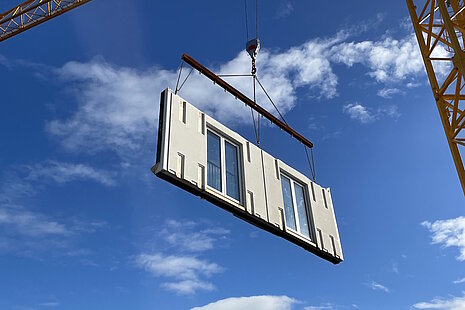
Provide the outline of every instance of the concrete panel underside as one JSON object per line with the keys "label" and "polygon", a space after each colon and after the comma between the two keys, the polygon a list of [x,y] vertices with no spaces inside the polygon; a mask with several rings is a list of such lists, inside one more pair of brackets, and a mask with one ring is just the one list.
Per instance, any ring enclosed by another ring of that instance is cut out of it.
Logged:
{"label": "concrete panel underside", "polygon": [[[235,206],[230,204],[214,195],[208,193],[208,192],[200,190],[190,182],[178,178],[171,173],[165,171],[161,171],[155,174],[158,177],[199,197],[231,213],[235,216],[255,226],[287,240],[320,257],[334,264],[339,264],[342,260],[339,258],[335,257],[327,252],[323,252],[318,248],[309,244],[294,236],[289,234],[264,220],[239,209]],[[155,173],[155,166],[151,169]]]}

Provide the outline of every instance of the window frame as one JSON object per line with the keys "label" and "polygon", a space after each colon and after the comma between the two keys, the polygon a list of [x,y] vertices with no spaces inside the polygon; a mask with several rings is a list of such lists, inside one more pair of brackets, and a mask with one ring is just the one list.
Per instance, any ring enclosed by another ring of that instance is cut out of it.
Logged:
{"label": "window frame", "polygon": [[[243,200],[243,169],[242,154],[241,150],[242,150],[241,144],[233,140],[224,134],[212,127],[207,124],[205,137],[206,136],[208,140],[208,134],[209,132],[218,137],[220,141],[220,164],[221,186],[221,192],[215,188],[208,185],[208,171],[206,171],[207,178],[205,183],[207,189],[212,191],[225,197],[237,203],[242,205]],[[226,142],[227,142],[236,148],[238,181],[239,200],[227,194],[226,171],[226,153],[225,148]],[[206,162],[208,163],[208,147],[208,143],[206,143]],[[207,165],[208,170],[208,164]]]}
{"label": "window frame", "polygon": [[[311,205],[310,200],[309,194],[308,187],[305,183],[298,180],[294,177],[285,172],[286,171],[280,170],[280,178],[285,178],[289,180],[291,189],[291,198],[292,202],[295,221],[297,230],[295,230],[287,225],[287,221],[285,224],[285,229],[297,234],[302,237],[307,239],[313,242],[315,239],[314,227],[312,217]],[[300,220],[299,213],[297,207],[297,203],[295,191],[295,184],[303,188],[303,193],[304,205],[306,213],[309,236],[304,235],[301,231],[300,224],[301,218]],[[286,218],[285,214],[286,210],[285,210],[284,205],[282,209],[284,213],[284,219]],[[281,188],[282,196],[283,194],[283,189]]]}

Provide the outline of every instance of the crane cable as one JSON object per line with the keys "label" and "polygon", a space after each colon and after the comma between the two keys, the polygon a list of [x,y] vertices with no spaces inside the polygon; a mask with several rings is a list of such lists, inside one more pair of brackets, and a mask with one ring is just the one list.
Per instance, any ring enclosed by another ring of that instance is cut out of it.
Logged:
{"label": "crane cable", "polygon": [[[261,83],[256,74],[255,61],[255,53],[252,57],[252,66],[253,88],[253,100],[255,104],[257,104],[256,95],[256,84],[257,82],[285,124],[288,125],[288,124],[284,117],[264,87]],[[304,145],[307,161],[308,162],[312,179],[316,182],[316,172],[314,162],[313,148],[311,146],[310,150],[311,155],[308,154],[308,149],[306,145]],[[254,130],[257,141],[257,145],[260,147],[260,120],[262,116],[257,112],[257,124],[255,121],[255,116],[253,110],[251,106],[251,114],[253,122]],[[191,69],[179,87],[179,84],[182,73],[184,61],[182,61],[179,68],[179,73],[175,89],[175,95],[179,92],[186,82],[190,76],[194,68]],[[246,35],[247,43],[249,40],[247,5],[247,0],[244,0],[245,14]],[[258,0],[256,0],[256,40],[258,37]],[[240,74],[241,75],[229,75],[232,76],[248,76]]]}
{"label": "crane cable", "polygon": [[[256,84],[257,82],[269,100],[284,123],[288,125],[282,114],[258,78],[256,74],[255,57],[251,55],[252,59],[252,66],[253,88],[253,100],[256,105]],[[305,152],[311,175],[312,179],[316,182],[316,172],[315,168],[314,159],[313,148],[310,148],[310,156],[309,154],[307,146],[304,145]],[[258,146],[260,147],[260,123],[261,115],[257,112],[257,122],[255,121],[255,117],[253,109],[251,107],[251,114],[253,122],[254,130]],[[246,42],[249,42],[249,32],[248,17],[247,0],[244,0],[245,21],[246,35]],[[258,39],[258,0],[255,0],[255,38]]]}
{"label": "crane cable", "polygon": [[[248,22],[248,13],[247,4],[247,0],[244,0],[245,17],[246,35],[246,40],[249,41],[249,37]],[[256,4],[255,11],[255,32],[257,38],[258,36],[258,0],[256,0],[255,3]]]}
{"label": "crane cable", "polygon": [[247,0],[244,0],[245,15],[245,19],[246,33],[246,42],[250,40],[249,39],[248,34],[249,34],[248,27],[248,19],[247,4]]}
{"label": "crane cable", "polygon": [[[253,110],[251,106],[251,114],[253,122],[254,127],[254,131],[258,147],[260,145],[260,121],[261,115],[257,112],[257,123],[255,120],[255,115]],[[255,60],[252,56],[252,66],[253,88],[253,95],[254,103],[257,104],[256,99],[256,83],[257,79],[256,74]],[[249,36],[248,17],[247,0],[244,0],[245,25],[246,31],[246,42],[249,42]],[[255,29],[256,39],[258,36],[258,0],[255,0],[256,7],[255,22]]]}

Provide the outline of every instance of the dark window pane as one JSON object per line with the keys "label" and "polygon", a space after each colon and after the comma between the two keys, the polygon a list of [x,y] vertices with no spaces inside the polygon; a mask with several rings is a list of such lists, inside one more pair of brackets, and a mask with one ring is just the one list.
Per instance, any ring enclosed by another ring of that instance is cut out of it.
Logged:
{"label": "dark window pane", "polygon": [[230,143],[225,140],[225,149],[226,171],[226,194],[231,197],[237,200],[240,200],[239,181],[239,175],[238,170],[239,172],[238,161],[238,152],[237,147]]}
{"label": "dark window pane", "polygon": [[296,198],[297,209],[300,229],[300,233],[310,238],[309,231],[307,212],[304,195],[304,191],[303,187],[295,183],[294,182],[294,187]]}
{"label": "dark window pane", "polygon": [[208,130],[207,139],[207,185],[221,192],[221,161],[220,138],[216,135],[209,131]]}
{"label": "dark window pane", "polygon": [[284,210],[286,222],[286,226],[294,230],[298,230],[296,228],[296,224],[294,211],[292,199],[291,187],[290,180],[287,178],[281,175],[281,179],[283,196],[284,206]]}

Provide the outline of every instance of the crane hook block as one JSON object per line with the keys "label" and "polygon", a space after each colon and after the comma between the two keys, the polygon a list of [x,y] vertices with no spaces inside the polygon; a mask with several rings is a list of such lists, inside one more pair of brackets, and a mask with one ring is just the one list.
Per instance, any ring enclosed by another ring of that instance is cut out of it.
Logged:
{"label": "crane hook block", "polygon": [[260,40],[257,38],[253,38],[255,39],[249,40],[246,44],[246,50],[253,60],[255,60],[259,51],[260,47]]}

